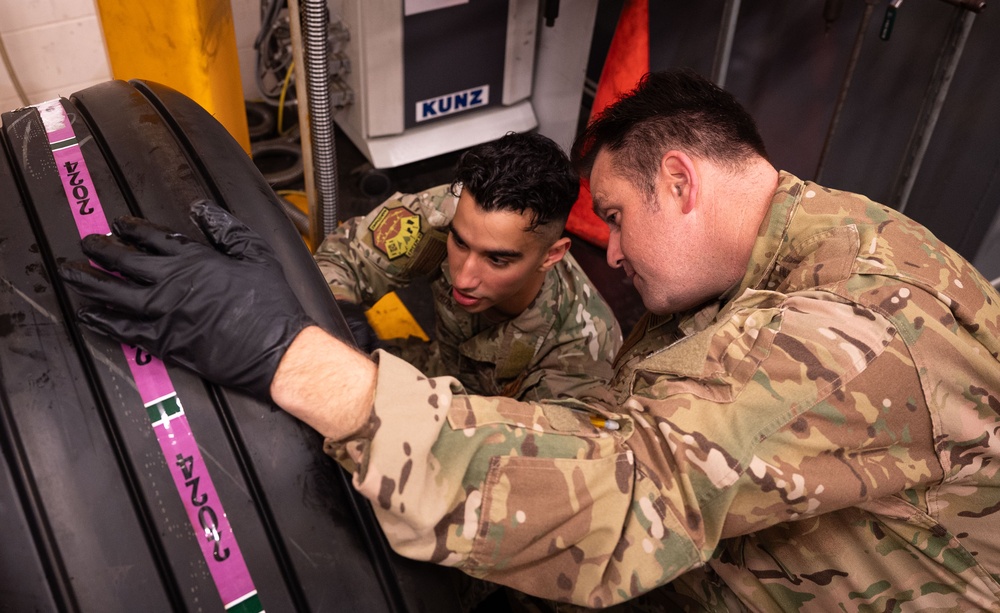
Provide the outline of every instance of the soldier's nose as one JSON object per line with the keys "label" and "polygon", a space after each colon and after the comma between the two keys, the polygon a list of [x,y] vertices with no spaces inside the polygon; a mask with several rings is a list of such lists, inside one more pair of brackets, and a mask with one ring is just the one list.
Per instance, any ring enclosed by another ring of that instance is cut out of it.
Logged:
{"label": "soldier's nose", "polygon": [[619,234],[615,232],[612,232],[609,237],[606,257],[608,264],[613,268],[620,268],[624,258],[620,246],[620,241]]}
{"label": "soldier's nose", "polygon": [[478,284],[476,280],[475,268],[471,258],[466,258],[457,271],[453,271],[453,282],[454,286],[462,290],[470,290],[475,288]]}

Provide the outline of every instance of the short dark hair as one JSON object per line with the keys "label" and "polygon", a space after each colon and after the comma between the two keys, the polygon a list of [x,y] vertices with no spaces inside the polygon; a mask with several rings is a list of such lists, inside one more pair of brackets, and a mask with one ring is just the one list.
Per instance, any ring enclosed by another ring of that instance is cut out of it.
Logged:
{"label": "short dark hair", "polygon": [[709,159],[732,168],[740,168],[754,156],[767,157],[765,146],[752,117],[732,95],[690,69],[645,73],[636,87],[600,113],[577,138],[572,149],[573,166],[584,176],[589,176],[598,152],[605,147],[613,155],[615,167],[636,183],[637,187],[652,200],[655,190],[654,178],[662,156],[669,149],[677,149]]}
{"label": "short dark hair", "polygon": [[532,231],[557,223],[560,233],[579,194],[579,179],[566,154],[554,141],[540,134],[531,132],[521,133],[510,132],[499,139],[478,145],[463,153],[456,168],[452,191],[458,194],[459,185],[472,196],[481,209],[488,211],[505,210],[520,213],[528,211],[532,214],[528,229]]}

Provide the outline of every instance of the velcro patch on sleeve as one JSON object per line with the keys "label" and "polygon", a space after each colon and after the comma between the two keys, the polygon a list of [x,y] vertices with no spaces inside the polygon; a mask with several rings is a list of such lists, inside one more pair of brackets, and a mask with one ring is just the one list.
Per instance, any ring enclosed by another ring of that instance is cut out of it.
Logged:
{"label": "velcro patch on sleeve", "polygon": [[393,208],[384,208],[367,227],[371,233],[372,245],[384,254],[391,261],[403,256],[412,256],[424,236],[421,217],[404,206],[400,206]]}

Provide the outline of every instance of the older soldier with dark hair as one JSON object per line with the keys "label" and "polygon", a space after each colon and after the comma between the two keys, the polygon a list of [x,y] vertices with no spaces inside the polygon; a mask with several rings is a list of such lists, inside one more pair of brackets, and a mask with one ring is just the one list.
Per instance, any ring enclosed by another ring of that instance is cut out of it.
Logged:
{"label": "older soldier with dark hair", "polygon": [[464,152],[456,168],[454,182],[416,194],[396,194],[365,216],[348,220],[322,242],[314,257],[346,316],[358,319],[383,296],[422,277],[430,280],[435,312],[435,332],[433,342],[397,342],[386,347],[430,376],[455,375],[469,393],[507,396],[524,400],[592,397],[605,400],[613,358],[621,344],[621,332],[613,312],[569,253],[570,239],[561,235],[579,190],[579,180],[566,155],[553,140],[535,133],[512,133]]}
{"label": "older soldier with dark hair", "polygon": [[[255,328],[284,330],[232,365],[194,364],[223,383],[240,383],[247,367],[268,384],[274,401],[327,436],[327,448],[350,470],[360,491],[370,498],[390,543],[402,554],[443,564],[550,599],[600,608],[645,595],[673,596],[687,608],[722,610],[1000,610],[1000,438],[1000,296],[966,261],[917,223],[862,196],[825,188],[772,168],[750,117],[730,95],[692,73],[652,73],[590,126],[574,147],[581,171],[589,173],[596,211],[612,228],[607,260],[629,273],[649,309],[616,358],[613,403],[558,401],[537,403],[467,395],[454,378],[428,378],[398,359],[380,353],[377,364],[295,317],[295,303],[281,297],[259,309],[293,314]],[[67,278],[93,296],[130,312],[150,291],[82,267],[66,270]],[[102,306],[81,312],[81,320],[128,342],[145,339],[143,326]],[[130,262],[124,242],[148,242],[144,232],[86,240],[87,252],[102,266]],[[169,358],[191,336],[182,320],[148,342],[146,349]],[[230,340],[222,333],[200,343],[202,353]],[[281,289],[281,277],[263,270],[258,281]],[[244,265],[222,253],[220,269]],[[180,271],[199,270],[198,262],[183,261]],[[228,297],[215,308],[226,309],[241,301]]]}

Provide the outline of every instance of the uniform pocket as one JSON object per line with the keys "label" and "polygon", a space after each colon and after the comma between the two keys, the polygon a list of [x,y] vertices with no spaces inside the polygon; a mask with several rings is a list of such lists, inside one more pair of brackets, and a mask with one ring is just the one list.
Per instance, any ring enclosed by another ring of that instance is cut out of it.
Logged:
{"label": "uniform pocket", "polygon": [[631,500],[634,476],[634,462],[630,452],[621,452],[595,459],[571,459],[513,456],[493,457],[484,486],[479,528],[473,543],[473,559],[492,566],[491,578],[516,577],[520,587],[543,579],[533,579],[532,575],[548,577],[547,582],[537,584],[560,597],[568,597],[578,583],[592,586],[597,583],[620,539]]}

